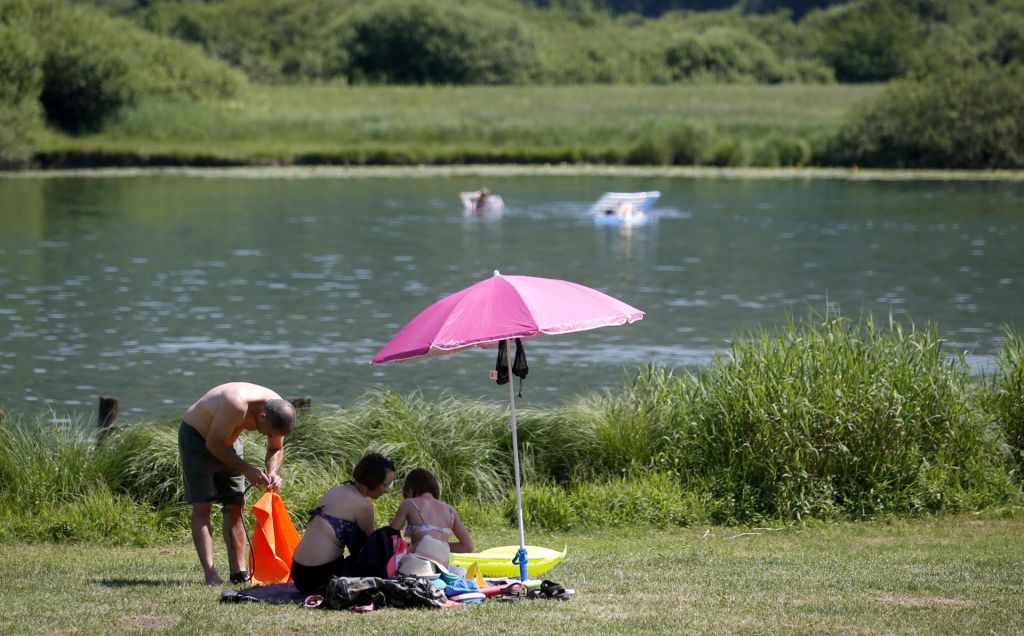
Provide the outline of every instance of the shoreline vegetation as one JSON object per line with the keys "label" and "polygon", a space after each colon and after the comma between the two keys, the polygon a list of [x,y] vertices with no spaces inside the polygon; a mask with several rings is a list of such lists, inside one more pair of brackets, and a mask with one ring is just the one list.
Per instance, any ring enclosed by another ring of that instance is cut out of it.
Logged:
{"label": "shoreline vegetation", "polygon": [[911,169],[1024,169],[1024,4],[1015,0],[906,3],[895,0],[854,0],[799,13],[758,13],[752,1],[728,10],[673,10],[645,16],[591,0],[534,3],[517,0],[424,0],[411,4],[397,0],[221,1],[217,3],[162,0],[0,0],[0,169],[159,165],[260,165],[577,164],[740,167],[833,166]]}
{"label": "shoreline vegetation", "polygon": [[296,165],[268,164],[203,166],[194,164],[179,166],[162,164],[146,166],[59,168],[0,172],[0,179],[93,178],[127,178],[145,176],[175,176],[207,178],[270,179],[420,178],[550,176],[619,176],[649,178],[780,179],[827,179],[857,181],[975,181],[1024,182],[1024,170],[959,170],[784,167],[780,168],[745,167],[741,168],[697,166],[613,166],[598,164],[545,164],[541,165],[501,164],[470,164],[382,166]]}
{"label": "shoreline vegetation", "polygon": [[[523,502],[527,526],[548,532],[610,527],[791,524],[1018,509],[1024,504],[1021,470],[1024,459],[1024,337],[1008,329],[996,369],[980,378],[972,378],[963,358],[948,359],[936,331],[829,315],[736,339],[728,353],[693,374],[678,375],[669,368],[648,366],[622,389],[581,395],[557,406],[520,409],[518,415],[524,483]],[[84,420],[58,424],[41,417],[9,416],[0,420],[0,543],[15,541],[85,542],[107,545],[159,545],[188,528],[188,514],[182,500],[176,433],[180,417],[131,423],[102,434]],[[434,473],[469,525],[497,530],[514,526],[516,503],[511,491],[512,454],[507,405],[445,396],[433,398],[378,389],[347,408],[317,406],[304,410],[286,443],[285,492],[297,526],[325,489],[346,479],[355,461],[370,449],[389,455],[402,472],[420,465]],[[260,438],[246,438],[246,457],[261,457]],[[397,492],[381,499],[382,511],[399,505]]]}
{"label": "shoreline vegetation", "polygon": [[816,147],[836,132],[847,110],[884,89],[879,85],[539,86],[356,86],[334,85],[274,86],[251,85],[235,99],[198,102],[147,101],[97,131],[73,136],[50,128],[38,137],[35,159],[43,168],[119,166],[365,165],[493,165],[600,164],[619,167],[688,165],[731,166],[776,166],[811,165]]}

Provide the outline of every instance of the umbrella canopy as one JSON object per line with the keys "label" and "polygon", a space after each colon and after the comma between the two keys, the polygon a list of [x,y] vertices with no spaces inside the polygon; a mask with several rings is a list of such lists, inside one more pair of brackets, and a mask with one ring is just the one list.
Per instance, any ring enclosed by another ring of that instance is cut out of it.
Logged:
{"label": "umbrella canopy", "polygon": [[[503,276],[496,270],[494,276],[435,302],[410,321],[373,359],[373,363],[409,360],[454,352],[474,346],[484,346],[513,339],[566,333],[635,322],[645,316],[643,312],[599,291],[568,281],[526,276]],[[509,381],[510,417],[520,548],[512,562],[519,566],[521,579],[527,579],[527,553],[525,542],[515,402],[513,383]],[[512,374],[512,354],[506,356],[509,378]]]}
{"label": "umbrella canopy", "polygon": [[569,281],[527,276],[504,276],[495,270],[494,276],[437,301],[414,318],[373,358],[373,362],[403,361],[435,355],[450,353],[476,345],[484,346],[503,340],[566,333],[634,322],[644,316],[643,312],[599,291]]}

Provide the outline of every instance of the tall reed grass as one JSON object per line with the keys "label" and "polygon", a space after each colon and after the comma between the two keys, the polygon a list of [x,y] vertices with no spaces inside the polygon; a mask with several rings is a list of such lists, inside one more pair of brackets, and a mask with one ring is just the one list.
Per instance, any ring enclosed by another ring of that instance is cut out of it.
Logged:
{"label": "tall reed grass", "polygon": [[998,369],[986,382],[983,397],[986,410],[990,413],[1003,432],[1011,450],[1015,473],[1018,479],[1024,479],[1024,335],[1007,329],[1004,343],[1000,353]]}
{"label": "tall reed grass", "polygon": [[[166,538],[183,527],[179,503],[170,500],[157,508],[126,494],[116,494],[111,490],[108,470],[111,466],[99,446],[96,432],[80,421],[64,420],[57,423],[48,416],[35,419],[0,419],[0,540],[87,541],[108,544],[147,545]],[[157,475],[164,479],[171,479],[162,469]]]}
{"label": "tall reed grass", "polygon": [[[681,375],[666,367],[646,366],[619,390],[583,395],[557,407],[524,409],[519,414],[525,514],[529,526],[559,529],[604,525],[732,523],[767,519],[788,521],[964,511],[1024,502],[1019,481],[1024,393],[1024,340],[1008,331],[999,372],[979,385],[972,384],[965,361],[944,351],[936,331],[896,322],[814,315],[774,332],[757,332],[735,340],[728,352],[697,373]],[[0,538],[147,542],[187,528],[176,438],[178,422],[139,423],[100,437],[80,424],[56,427],[44,421],[5,420],[0,426]],[[438,475],[444,498],[455,503],[471,526],[513,522],[515,516],[508,406],[444,397],[433,399],[381,389],[367,393],[352,407],[305,410],[285,444],[284,493],[297,525],[325,491],[350,477],[353,465],[368,451],[380,451],[395,460],[399,481],[412,467],[425,467]],[[398,489],[378,501],[378,522],[385,523],[401,498]],[[245,443],[245,458],[259,465],[263,456],[262,439],[254,436]]]}
{"label": "tall reed grass", "polygon": [[962,359],[947,359],[935,330],[920,330],[891,321],[881,326],[869,317],[856,324],[843,317],[830,316],[789,326],[779,334],[759,333],[733,343],[731,351],[698,374],[694,396],[675,420],[679,425],[667,447],[677,449],[667,464],[721,504],[722,519],[746,520],[764,516],[799,519],[805,516],[824,517],[951,511],[996,504],[1015,494],[1004,468],[999,433],[973,400],[968,371]]}

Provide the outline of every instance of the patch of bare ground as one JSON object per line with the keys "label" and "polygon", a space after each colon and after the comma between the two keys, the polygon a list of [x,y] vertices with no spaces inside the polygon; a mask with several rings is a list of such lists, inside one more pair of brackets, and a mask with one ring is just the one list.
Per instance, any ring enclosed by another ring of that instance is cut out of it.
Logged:
{"label": "patch of bare ground", "polygon": [[127,628],[150,630],[163,630],[177,625],[180,620],[180,617],[170,616],[136,615],[120,617],[121,624]]}
{"label": "patch of bare ground", "polygon": [[875,601],[885,605],[889,605],[912,608],[931,609],[944,607],[955,608],[969,607],[974,604],[969,600],[932,596],[887,595],[886,595],[874,599]]}

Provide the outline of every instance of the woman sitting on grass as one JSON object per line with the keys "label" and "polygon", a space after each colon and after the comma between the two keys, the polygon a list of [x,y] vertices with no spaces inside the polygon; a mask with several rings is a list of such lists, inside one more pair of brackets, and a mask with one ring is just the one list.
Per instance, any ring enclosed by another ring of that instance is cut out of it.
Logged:
{"label": "woman sitting on grass", "polygon": [[346,547],[351,555],[357,555],[370,533],[375,529],[374,500],[388,492],[395,477],[395,464],[379,453],[372,453],[363,457],[353,469],[353,479],[332,488],[320,498],[317,508],[311,510],[309,522],[300,542],[294,551],[291,575],[296,587],[304,594],[319,593],[333,577],[341,575]]}
{"label": "woman sitting on grass", "polygon": [[[410,551],[416,553],[418,548],[425,542],[442,544],[442,552],[445,556],[443,565],[447,566],[447,554],[451,552],[465,553],[474,551],[474,543],[454,507],[440,499],[440,488],[436,477],[424,468],[415,468],[408,474],[403,485],[403,500],[390,524],[391,528],[400,531],[403,525],[407,525],[406,534],[411,544]],[[449,539],[453,534],[457,541],[449,543]],[[437,556],[436,549],[431,549],[431,556]]]}

